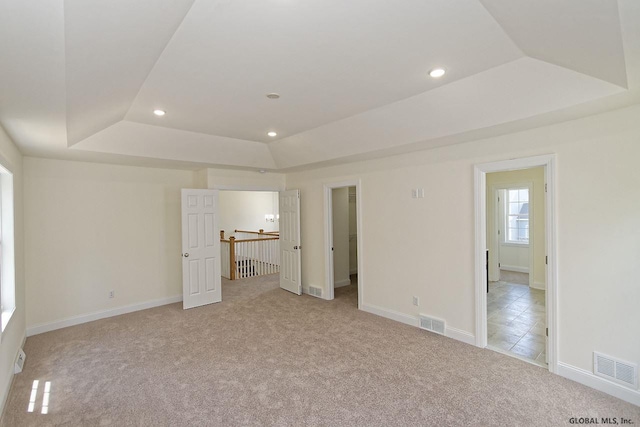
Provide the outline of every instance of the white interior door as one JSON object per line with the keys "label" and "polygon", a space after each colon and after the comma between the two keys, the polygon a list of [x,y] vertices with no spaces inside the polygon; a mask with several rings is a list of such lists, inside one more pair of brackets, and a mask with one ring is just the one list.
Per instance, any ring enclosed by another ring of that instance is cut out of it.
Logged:
{"label": "white interior door", "polygon": [[300,233],[300,194],[299,190],[280,191],[279,198],[280,224],[280,252],[281,257],[280,278],[280,287],[298,295],[302,295],[301,274],[301,256]]}
{"label": "white interior door", "polygon": [[182,189],[182,257],[183,279],[183,308],[187,309],[221,301],[220,246],[217,215],[218,195],[218,190]]}

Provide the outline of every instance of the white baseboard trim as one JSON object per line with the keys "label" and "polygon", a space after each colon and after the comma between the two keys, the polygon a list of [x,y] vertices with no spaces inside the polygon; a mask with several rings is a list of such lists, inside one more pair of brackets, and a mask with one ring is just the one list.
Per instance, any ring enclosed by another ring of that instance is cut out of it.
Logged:
{"label": "white baseboard trim", "polygon": [[445,332],[445,336],[471,345],[475,346],[475,335],[465,331],[452,327],[446,326]]}
{"label": "white baseboard trim", "polygon": [[396,321],[413,326],[418,327],[419,323],[418,318],[413,316],[380,307],[373,305],[363,303],[360,309],[366,312],[390,319]]}
{"label": "white baseboard trim", "polygon": [[500,270],[503,270],[524,273],[529,273],[529,269],[528,267],[524,267],[507,265],[502,265],[501,263]]}
{"label": "white baseboard trim", "polygon": [[182,301],[182,295],[169,297],[121,307],[96,312],[88,314],[75,316],[60,320],[48,323],[44,323],[33,326],[27,328],[27,337],[63,328],[93,321],[101,319],[120,315],[173,303]]}
{"label": "white baseboard trim", "polygon": [[529,287],[536,289],[542,290],[546,290],[546,287],[544,283],[540,282],[533,282],[533,285]]}
{"label": "white baseboard trim", "polygon": [[351,280],[349,278],[336,282],[334,282],[334,289],[337,288],[347,286],[351,284]]}
{"label": "white baseboard trim", "polygon": [[558,369],[557,374],[563,377],[577,382],[587,386],[618,398],[635,405],[640,406],[640,391],[631,389],[597,376],[591,372],[566,364],[562,362],[558,362]]}
{"label": "white baseboard trim", "polygon": [[[419,327],[419,320],[417,316],[413,316],[387,309],[378,306],[367,304],[362,304],[361,310],[370,313],[396,321],[415,327]],[[475,336],[468,332],[456,328],[446,327],[445,332],[445,336],[471,345],[475,345]]]}

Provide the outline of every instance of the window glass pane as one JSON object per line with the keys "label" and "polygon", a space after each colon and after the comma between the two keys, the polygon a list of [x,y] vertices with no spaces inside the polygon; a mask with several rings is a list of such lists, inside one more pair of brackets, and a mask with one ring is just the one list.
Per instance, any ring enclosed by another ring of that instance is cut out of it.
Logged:
{"label": "window glass pane", "polygon": [[529,244],[529,190],[525,188],[506,189],[506,214],[505,216],[507,232],[505,237],[507,242],[522,243]]}

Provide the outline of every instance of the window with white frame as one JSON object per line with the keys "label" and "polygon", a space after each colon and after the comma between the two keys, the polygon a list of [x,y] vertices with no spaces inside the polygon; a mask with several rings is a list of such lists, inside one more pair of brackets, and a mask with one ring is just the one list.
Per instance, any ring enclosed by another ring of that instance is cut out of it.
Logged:
{"label": "window with white frame", "polygon": [[15,263],[14,240],[14,205],[13,176],[11,172],[0,165],[0,297],[1,319],[1,330],[4,331],[16,308],[15,301]]}
{"label": "window with white frame", "polygon": [[529,243],[529,188],[510,188],[506,190],[505,211],[505,243],[525,244]]}

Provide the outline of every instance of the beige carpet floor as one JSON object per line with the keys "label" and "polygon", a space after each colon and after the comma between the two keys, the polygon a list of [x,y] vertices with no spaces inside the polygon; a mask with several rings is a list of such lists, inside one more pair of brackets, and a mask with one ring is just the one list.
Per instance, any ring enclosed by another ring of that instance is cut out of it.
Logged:
{"label": "beige carpet floor", "polygon": [[[84,324],[31,337],[26,342],[27,363],[23,372],[15,377],[2,421],[2,426],[265,426],[425,426],[492,426],[569,425],[570,417],[626,417],[640,425],[640,408],[550,373],[543,369],[508,356],[468,345],[355,309],[355,285],[336,290],[336,299],[330,302],[308,296],[297,296],[277,288],[277,277],[270,277],[223,283],[223,303],[184,311],[179,303]],[[45,382],[50,382],[48,414],[41,414]],[[27,412],[34,380],[39,380],[33,412]]]}

